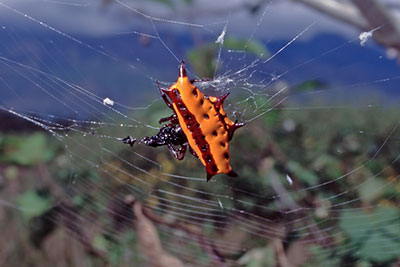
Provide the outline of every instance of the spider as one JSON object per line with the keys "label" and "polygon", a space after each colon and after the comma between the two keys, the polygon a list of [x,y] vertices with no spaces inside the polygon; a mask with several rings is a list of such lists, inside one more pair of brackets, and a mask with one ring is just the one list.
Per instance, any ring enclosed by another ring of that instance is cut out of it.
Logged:
{"label": "spider", "polygon": [[[162,98],[166,104],[174,113],[170,116],[159,120],[159,123],[170,122],[160,128],[159,132],[154,136],[147,136],[138,141],[148,146],[156,147],[166,145],[176,159],[182,160],[188,150],[203,163],[206,169],[208,182],[213,176],[219,173],[224,173],[233,177],[237,176],[230,165],[229,141],[232,139],[234,131],[244,125],[244,123],[232,122],[228,117],[223,107],[223,103],[228,94],[218,97],[204,95],[193,83],[199,80],[195,80],[189,81],[186,72],[183,60],[179,66],[179,74],[178,81],[168,89],[164,89],[157,83]],[[132,144],[136,141],[128,136],[123,143]]]}

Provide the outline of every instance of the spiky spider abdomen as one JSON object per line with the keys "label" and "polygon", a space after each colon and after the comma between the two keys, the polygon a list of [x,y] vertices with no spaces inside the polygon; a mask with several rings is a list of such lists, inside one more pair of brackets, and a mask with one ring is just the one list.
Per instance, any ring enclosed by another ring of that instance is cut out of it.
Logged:
{"label": "spiky spider abdomen", "polygon": [[[173,110],[174,114],[170,117],[161,120],[159,122],[170,121],[170,123],[162,127],[156,136],[143,138],[141,142],[146,144],[146,142],[155,138],[159,141],[164,131],[169,128],[174,129],[178,124],[186,139],[174,144],[178,146],[179,151],[173,151],[173,138],[165,138],[166,142],[158,145],[167,145],[176,158],[183,159],[186,151],[186,144],[188,144],[192,153],[198,157],[206,169],[207,175],[207,181],[216,174],[223,173],[232,176],[237,176],[230,165],[230,161],[229,142],[232,138],[234,131],[238,128],[243,126],[243,123],[233,123],[227,116],[223,108],[223,102],[228,95],[227,94],[219,97],[206,96],[188,79],[183,60],[179,68],[179,77],[176,83],[168,89],[160,89],[161,96],[167,105]],[[177,131],[173,132],[176,136]],[[155,146],[149,143],[147,145]]]}

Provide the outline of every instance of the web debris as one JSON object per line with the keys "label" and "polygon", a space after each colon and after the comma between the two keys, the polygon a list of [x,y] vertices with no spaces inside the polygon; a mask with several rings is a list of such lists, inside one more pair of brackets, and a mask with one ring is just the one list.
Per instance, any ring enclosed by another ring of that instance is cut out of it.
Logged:
{"label": "web debris", "polygon": [[106,97],[103,101],[103,104],[106,105],[113,106],[114,105],[114,101],[107,97],[107,99]]}
{"label": "web debris", "polygon": [[286,179],[289,184],[289,185],[293,185],[293,181],[291,177],[290,178],[289,174],[286,174]]}
{"label": "web debris", "polygon": [[223,30],[219,36],[218,37],[216,41],[215,42],[215,43],[223,45],[224,41],[227,28],[227,27],[226,25],[223,29]]}
{"label": "web debris", "polygon": [[373,33],[383,27],[384,26],[380,26],[376,28],[369,31],[364,32],[360,33],[359,37],[360,43],[361,46],[365,46],[368,40],[373,37]]}
{"label": "web debris", "polygon": [[361,46],[365,46],[365,45],[369,38],[371,38],[373,35],[373,31],[369,31],[367,32],[363,32],[359,35],[360,43]]}

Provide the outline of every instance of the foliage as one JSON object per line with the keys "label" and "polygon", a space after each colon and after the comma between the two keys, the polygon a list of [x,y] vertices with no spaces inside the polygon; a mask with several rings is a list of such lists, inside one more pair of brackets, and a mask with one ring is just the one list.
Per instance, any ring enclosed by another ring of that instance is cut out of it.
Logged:
{"label": "foliage", "polygon": [[40,193],[36,191],[28,191],[20,196],[17,202],[23,216],[26,220],[33,219],[31,218],[37,217],[43,214],[51,208],[52,204],[51,199],[50,199],[45,195]]}
{"label": "foliage", "polygon": [[[214,43],[208,43],[199,47],[188,52],[187,57],[188,60],[200,77],[213,77],[214,72],[216,67],[222,67],[216,65],[216,60],[219,48],[218,44]],[[253,56],[265,59],[269,53],[265,45],[258,41],[254,40],[250,40],[240,39],[232,37],[226,37],[222,45],[221,49],[235,53],[246,53]]]}
{"label": "foliage", "polygon": [[[263,195],[267,199],[274,197],[273,181],[278,179],[284,186],[290,200],[300,204],[306,200],[315,203],[313,207],[316,222],[329,218],[336,232],[343,233],[337,245],[327,250],[316,244],[297,246],[296,242],[288,244],[288,253],[293,261],[304,262],[304,266],[327,265],[336,266],[351,259],[364,264],[373,263],[386,264],[396,259],[400,252],[400,230],[399,226],[400,214],[397,206],[399,182],[393,178],[397,175],[391,164],[397,148],[396,143],[382,151],[379,158],[370,159],[370,147],[376,147],[377,139],[367,135],[353,136],[360,129],[368,133],[372,128],[375,136],[380,134],[384,137],[390,124],[380,119],[382,115],[378,112],[351,112],[345,109],[341,112],[329,113],[331,120],[330,125],[326,125],[325,118],[327,114],[311,109],[298,113],[288,110],[274,111],[272,120],[268,118],[256,121],[239,131],[232,142],[232,164],[240,174],[240,179],[232,179],[222,176],[218,177],[219,181],[211,187],[203,188],[202,183],[196,183],[193,192],[185,192],[187,197],[200,197],[195,190],[206,190],[210,193],[232,195],[241,202],[233,202],[229,199],[221,199],[221,205],[226,209],[242,210],[268,218],[270,214],[245,203],[260,204],[271,210],[280,210],[282,204],[272,201],[262,202],[250,195],[237,192],[227,192],[228,188],[240,188],[255,195]],[[140,188],[141,184],[127,175],[135,171],[123,165],[120,159],[112,158],[104,159],[102,165],[110,176],[88,169],[87,165],[76,162],[73,175],[59,171],[70,168],[62,150],[52,144],[51,138],[42,133],[33,133],[29,135],[3,135],[1,139],[2,154],[1,161],[9,167],[3,172],[7,180],[16,182],[23,171],[20,166],[29,166],[33,173],[28,176],[31,181],[35,179],[35,168],[45,165],[61,192],[72,186],[78,188],[92,180],[99,189],[95,187],[76,191],[68,205],[81,215],[88,214],[104,215],[104,208],[119,200],[103,196],[101,188],[108,188],[112,195],[121,196],[121,182],[134,185]],[[31,187],[16,195],[16,203],[24,221],[36,222],[52,213],[60,198],[59,194],[49,189],[49,183]],[[123,258],[127,250],[135,250],[136,238],[127,238],[135,232],[130,222],[123,219],[118,229],[126,229],[126,238],[109,237],[100,232],[91,239],[92,248],[107,253],[108,260],[118,265],[123,265]],[[137,152],[160,163],[166,172],[172,172],[183,175],[203,176],[203,168],[194,157],[188,157],[182,162],[175,161],[164,148],[154,149],[136,146]],[[269,241],[244,235],[242,242],[246,242],[251,249],[241,256],[238,262],[245,266],[265,266],[278,260]],[[338,180],[330,186],[319,187],[317,196],[312,189],[297,193],[292,186],[310,187],[337,178],[362,163],[368,160],[358,172]],[[142,118],[156,122],[160,115],[165,115],[164,105],[155,105],[143,111]],[[330,207],[336,203],[341,203],[357,198],[360,206],[345,206],[343,211],[336,211],[338,219],[333,219]],[[151,165],[135,157],[135,165],[153,173],[159,172]],[[155,208],[162,204],[155,199],[138,196],[143,203]],[[103,216],[98,218],[97,223],[100,230],[114,220]],[[204,231],[209,237],[217,234],[211,224],[204,224]],[[131,160],[125,146],[121,146],[119,154],[127,161]],[[157,189],[160,179],[156,177],[145,181]],[[40,233],[50,237],[59,232],[51,229]],[[193,250],[199,250],[198,258],[208,258],[197,245]],[[172,194],[162,196],[171,201],[180,201]],[[373,209],[363,208],[362,205],[371,205],[385,203]],[[306,249],[302,254],[305,258],[300,259],[294,251]],[[291,120],[295,128],[285,128],[286,120]],[[285,179],[288,173],[293,181],[293,186]],[[389,114],[397,114],[384,110],[386,118],[390,118]],[[166,188],[164,183],[164,189],[173,192],[177,187]],[[346,194],[342,194],[350,187],[356,189]],[[147,129],[139,134],[150,134]],[[172,237],[159,236],[164,240]],[[348,124],[356,121],[358,125]],[[118,170],[125,169],[125,174]],[[321,128],[326,129],[322,135]],[[390,171],[382,172],[383,168]]]}
{"label": "foliage", "polygon": [[233,52],[240,52],[254,55],[261,58],[266,59],[269,53],[265,46],[261,42],[254,40],[248,40],[238,39],[233,37],[229,37],[225,39],[223,44],[223,48],[227,50],[233,50]]}
{"label": "foliage", "polygon": [[45,163],[53,158],[55,154],[54,146],[49,143],[47,138],[45,134],[41,133],[36,133],[29,136],[8,136],[0,140],[0,162],[9,163],[13,163],[26,166],[36,165],[41,163]]}
{"label": "foliage", "polygon": [[400,254],[400,228],[399,224],[400,218],[400,213],[398,209],[394,207],[379,207],[373,211],[343,211],[341,214],[339,225],[349,237],[351,243],[354,244],[354,253],[363,259],[378,262],[383,262],[394,259]]}

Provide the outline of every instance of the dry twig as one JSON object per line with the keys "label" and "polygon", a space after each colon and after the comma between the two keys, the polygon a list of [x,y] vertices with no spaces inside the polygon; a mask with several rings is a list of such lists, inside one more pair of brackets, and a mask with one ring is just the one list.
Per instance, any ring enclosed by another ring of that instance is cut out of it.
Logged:
{"label": "dry twig", "polygon": [[397,52],[397,56],[400,60],[400,22],[396,14],[397,10],[391,10],[381,2],[377,0],[351,0],[351,2],[342,2],[331,0],[293,0],[304,4],[322,13],[324,13],[338,20],[349,24],[357,28],[362,31],[370,31],[379,28],[374,34],[373,37],[378,43],[389,49],[393,49]]}

